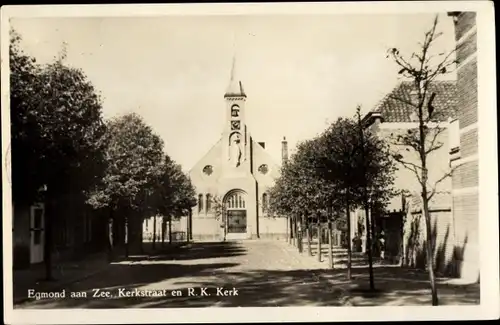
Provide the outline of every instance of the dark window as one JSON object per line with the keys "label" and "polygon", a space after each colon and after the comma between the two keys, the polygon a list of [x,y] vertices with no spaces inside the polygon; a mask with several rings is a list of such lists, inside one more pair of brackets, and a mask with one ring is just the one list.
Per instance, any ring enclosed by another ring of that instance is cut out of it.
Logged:
{"label": "dark window", "polygon": [[209,176],[213,173],[213,167],[210,165],[208,165],[203,168],[203,173]]}
{"label": "dark window", "polygon": [[238,117],[239,115],[239,106],[237,105],[233,105],[231,108],[231,116],[234,117]]}
{"label": "dark window", "polygon": [[34,210],[34,224],[33,228],[38,229],[42,228],[42,221],[43,209],[37,208],[35,209]]}
{"label": "dark window", "polygon": [[263,174],[267,174],[269,169],[267,165],[265,164],[263,164],[259,166],[258,171]]}
{"label": "dark window", "polygon": [[268,197],[267,193],[264,193],[262,196],[262,202],[263,212],[266,212],[268,208]]}
{"label": "dark window", "polygon": [[34,244],[38,246],[41,242],[41,240],[43,225],[42,220],[43,222],[43,209],[39,208],[35,208],[34,210],[33,223],[33,228]]}
{"label": "dark window", "polygon": [[212,206],[211,207],[212,199],[212,198],[210,194],[207,194],[206,197],[206,209],[207,213],[210,212],[211,212]]}
{"label": "dark window", "polygon": [[200,214],[203,210],[203,195],[201,194],[199,194],[198,199],[198,211]]}
{"label": "dark window", "polygon": [[39,230],[34,230],[34,245],[39,245],[41,242],[41,232],[43,231]]}

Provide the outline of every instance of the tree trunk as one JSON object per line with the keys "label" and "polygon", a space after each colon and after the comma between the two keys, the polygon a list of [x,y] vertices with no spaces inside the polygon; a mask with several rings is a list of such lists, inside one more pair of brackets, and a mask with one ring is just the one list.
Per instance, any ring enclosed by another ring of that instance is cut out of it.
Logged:
{"label": "tree trunk", "polygon": [[129,249],[128,242],[129,228],[128,224],[129,224],[128,216],[125,216],[125,250],[125,257],[128,257]]}
{"label": "tree trunk", "polygon": [[435,281],[433,253],[434,249],[434,241],[432,237],[432,233],[430,216],[427,197],[426,189],[424,187],[423,196],[422,194],[424,212],[426,228],[426,245],[427,265],[428,269],[431,288],[432,302],[432,306],[438,306],[438,295]]}
{"label": "tree trunk", "polygon": [[285,230],[286,232],[285,233],[286,241],[288,244],[289,240],[289,218],[287,215],[285,218]]}
{"label": "tree trunk", "polygon": [[297,220],[297,224],[298,232],[297,230],[298,236],[297,235],[298,243],[298,249],[301,254],[303,251],[303,235],[302,237],[303,231],[303,226],[301,222],[301,220]]}
{"label": "tree trunk", "polygon": [[170,216],[168,220],[168,230],[169,244],[172,244],[172,217]]}
{"label": "tree trunk", "polygon": [[320,217],[318,215],[317,228],[318,246],[317,244],[318,253],[317,258],[320,263],[322,260],[322,249],[321,245],[322,237],[322,230],[320,221]]}
{"label": "tree trunk", "polygon": [[157,234],[156,223],[157,222],[156,219],[156,215],[154,215],[153,218],[153,232],[152,245],[152,249],[155,250],[156,246],[156,238]]}
{"label": "tree trunk", "polygon": [[295,222],[295,216],[292,216],[291,219],[291,225],[290,223],[291,231],[291,237],[293,246],[296,246],[296,239]]}
{"label": "tree trunk", "polygon": [[333,252],[332,233],[332,226],[331,222],[328,222],[328,242],[329,248],[328,252],[329,258],[329,265],[330,269],[333,269],[334,267],[333,256]]}
{"label": "tree trunk", "polygon": [[307,224],[306,229],[307,242],[308,248],[308,255],[311,256],[312,256],[311,238],[311,225],[309,224]]}
{"label": "tree trunk", "polygon": [[162,240],[161,246],[164,247],[165,242],[166,226],[166,221],[165,216],[162,216],[161,231],[161,242]]}
{"label": "tree trunk", "polygon": [[346,218],[347,224],[347,252],[348,256],[347,263],[347,276],[349,280],[352,279],[352,272],[351,268],[352,264],[352,247],[351,228],[350,209],[350,205],[348,199],[346,202],[346,212],[347,220]]}
{"label": "tree trunk", "polygon": [[365,216],[366,223],[367,247],[367,251],[369,268],[370,290],[374,290],[375,289],[374,284],[373,269],[372,254],[372,250],[370,230],[370,214],[369,203],[365,201],[365,212],[366,218]]}
{"label": "tree trunk", "polygon": [[140,250],[141,254],[144,254],[144,242],[143,233],[144,233],[141,228],[142,228],[143,222],[144,224],[144,219],[141,218],[140,220],[142,220],[142,223],[138,229],[139,230],[140,230],[139,236],[140,244]]}
{"label": "tree trunk", "polygon": [[53,236],[52,234],[53,226],[54,208],[52,199],[48,194],[48,199],[46,200],[45,207],[45,213],[44,220],[45,218],[44,227],[44,253],[45,275],[45,279],[49,281],[54,280],[52,269],[52,256]]}
{"label": "tree trunk", "polygon": [[375,224],[375,217],[373,213],[373,207],[370,203],[369,207],[370,215],[371,234],[372,238],[371,242],[372,252],[372,256],[374,256],[374,254],[378,254],[378,250],[376,249],[377,243],[376,231]]}
{"label": "tree trunk", "polygon": [[186,233],[186,239],[187,243],[189,243],[191,239],[191,211],[189,211],[188,214],[186,222],[187,226]]}
{"label": "tree trunk", "polygon": [[114,221],[113,216],[113,211],[111,208],[107,226],[108,248],[108,260],[109,262],[113,261],[114,257],[114,246],[113,229],[113,225]]}

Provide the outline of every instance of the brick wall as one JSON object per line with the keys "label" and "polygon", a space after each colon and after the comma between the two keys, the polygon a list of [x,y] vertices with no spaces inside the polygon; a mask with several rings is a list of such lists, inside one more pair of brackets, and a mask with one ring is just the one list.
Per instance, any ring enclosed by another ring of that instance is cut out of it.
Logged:
{"label": "brick wall", "polygon": [[477,122],[477,63],[475,57],[461,66],[460,66],[457,72],[457,93],[459,102],[458,113],[460,128],[464,128],[469,126],[472,124]]}
{"label": "brick wall", "polygon": [[464,132],[460,135],[460,147],[461,155],[462,157],[466,157],[471,156],[478,153],[478,132],[477,128],[474,128],[474,129]]}
{"label": "brick wall", "polygon": [[459,13],[457,22],[455,26],[455,33],[456,41],[459,41],[464,35],[465,34],[474,27],[475,27],[476,21],[475,22],[476,17],[476,13],[474,12],[463,12]]}
{"label": "brick wall", "polygon": [[467,162],[462,162],[462,165],[453,172],[453,179],[452,183],[454,189],[459,189],[477,186],[478,184],[478,176],[477,178],[478,170],[478,160]]}
{"label": "brick wall", "polygon": [[458,68],[457,73],[457,87],[459,103],[458,114],[460,129],[460,158],[453,164],[457,166],[453,176],[453,219],[455,235],[455,245],[454,256],[456,260],[456,267],[460,277],[475,281],[479,279],[479,246],[478,225],[479,221],[478,188],[478,160],[476,155],[478,151],[478,137],[477,62],[475,54],[477,49],[476,32],[476,14],[472,12],[462,12],[455,15],[455,36],[458,48],[457,53]]}

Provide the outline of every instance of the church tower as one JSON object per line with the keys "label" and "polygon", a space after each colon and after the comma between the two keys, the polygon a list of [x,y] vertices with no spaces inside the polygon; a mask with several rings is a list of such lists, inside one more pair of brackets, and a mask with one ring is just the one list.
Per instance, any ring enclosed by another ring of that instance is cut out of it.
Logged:
{"label": "church tower", "polygon": [[234,57],[231,72],[229,84],[224,97],[226,104],[226,121],[223,133],[223,145],[224,147],[222,160],[226,166],[226,169],[238,174],[250,171],[250,141],[246,126],[245,115],[245,109],[246,95],[243,88],[242,82],[237,78],[236,69],[236,61]]}

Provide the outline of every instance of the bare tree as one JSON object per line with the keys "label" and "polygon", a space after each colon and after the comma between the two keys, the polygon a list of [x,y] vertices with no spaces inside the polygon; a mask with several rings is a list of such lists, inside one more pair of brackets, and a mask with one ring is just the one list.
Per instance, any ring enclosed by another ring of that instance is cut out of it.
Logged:
{"label": "bare tree", "polygon": [[[447,52],[432,54],[432,50],[435,42],[442,34],[437,32],[438,16],[436,16],[430,30],[426,32],[423,43],[419,43],[420,49],[418,53],[413,53],[409,59],[405,58],[396,47],[389,49],[387,57],[391,57],[400,68],[399,74],[410,80],[415,95],[401,94],[391,95],[390,98],[403,102],[406,106],[411,108],[414,117],[418,124],[417,128],[409,129],[403,134],[393,135],[393,141],[398,149],[394,154],[394,158],[405,168],[411,171],[418,180],[423,213],[425,219],[426,239],[426,257],[432,296],[432,305],[438,305],[438,295],[435,280],[433,253],[434,249],[434,241],[431,230],[431,219],[429,209],[429,203],[434,196],[439,193],[438,188],[440,183],[452,175],[453,168],[446,172],[438,180],[429,180],[429,164],[428,159],[430,154],[442,148],[444,143],[440,141],[440,135],[446,130],[446,126],[441,125],[447,112],[436,111],[433,103],[437,95],[432,86],[436,79],[453,71],[456,62],[453,56],[457,49]],[[413,160],[408,156],[416,153],[417,160]],[[401,152],[405,153],[405,157]]]}

